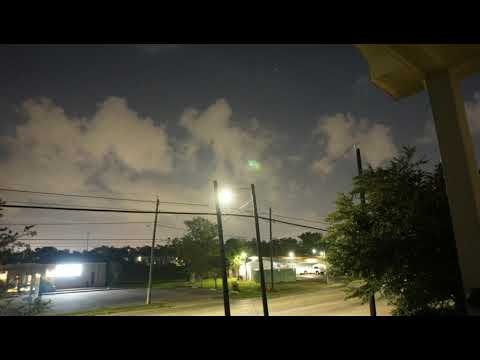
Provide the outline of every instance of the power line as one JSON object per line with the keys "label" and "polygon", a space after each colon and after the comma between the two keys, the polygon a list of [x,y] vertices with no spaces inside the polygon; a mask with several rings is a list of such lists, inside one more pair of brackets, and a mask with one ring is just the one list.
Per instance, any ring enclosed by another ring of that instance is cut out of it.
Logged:
{"label": "power line", "polygon": [[[143,210],[125,210],[115,209],[93,208],[83,208],[61,207],[34,206],[22,205],[13,205],[5,204],[0,206],[0,207],[15,208],[41,209],[48,210],[78,211],[95,212],[129,213],[144,214],[155,214],[155,211]],[[158,211],[158,214],[181,215],[209,216],[216,216],[216,212],[184,212],[162,211]],[[327,229],[314,227],[295,223],[288,222],[272,218],[272,221],[298,227],[312,229],[322,231],[327,231]],[[228,213],[224,213],[223,216],[231,216],[249,218],[253,218],[253,215],[236,214]],[[265,217],[259,216],[259,218],[263,220],[270,221],[270,219]]]}
{"label": "power line", "polygon": [[298,220],[306,222],[317,223],[328,225],[329,224],[323,221],[319,220],[308,219],[295,217],[280,215],[275,213],[275,216],[281,218],[296,220]]}
{"label": "power line", "polygon": [[[23,193],[28,193],[44,195],[62,196],[66,197],[89,198],[120,201],[126,201],[148,203],[156,203],[156,201],[150,200],[137,199],[125,198],[121,198],[101,196],[90,195],[70,194],[63,193],[43,192],[28,190],[19,189],[5,188],[0,187],[0,191],[16,192]],[[210,207],[206,204],[177,202],[161,201],[160,203],[167,204],[180,205],[184,205],[199,206]]]}

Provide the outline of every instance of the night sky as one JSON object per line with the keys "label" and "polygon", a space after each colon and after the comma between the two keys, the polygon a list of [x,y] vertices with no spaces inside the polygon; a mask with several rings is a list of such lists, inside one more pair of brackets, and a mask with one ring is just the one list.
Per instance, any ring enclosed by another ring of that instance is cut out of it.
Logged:
{"label": "night sky", "polygon": [[[357,49],[350,45],[53,45],[2,45],[0,49],[0,186],[38,191],[99,195],[154,200],[157,193],[161,201],[203,203],[211,207],[161,204],[161,210],[212,211],[212,180],[217,179],[221,185],[247,188],[252,182],[256,184],[260,211],[266,213],[271,205],[274,214],[321,220],[332,210],[338,192],[349,191],[356,168],[353,145],[361,146],[364,163],[380,166],[397,154],[404,145],[417,146],[418,152],[435,162],[439,160],[438,147],[432,125],[428,95],[424,92],[397,102],[369,82],[367,64]],[[126,241],[151,238],[151,228],[144,224],[37,226],[37,239],[56,239],[61,241],[30,241],[36,245],[56,245],[69,248],[83,248],[89,232],[91,247],[105,244],[137,246],[150,241]],[[153,221],[153,215],[121,215],[4,209],[2,223],[117,222]],[[152,210],[155,204],[33,195],[1,191],[3,200],[12,201]],[[480,76],[475,76],[461,84],[476,146],[480,136]],[[159,231],[159,239],[181,235],[185,217],[161,215]],[[225,222],[225,233],[252,238],[255,229],[251,220],[228,218]],[[306,230],[282,225],[274,225],[274,237],[295,236]],[[237,189],[234,207],[238,208],[249,200],[249,192]],[[248,167],[248,160],[255,160],[261,165],[258,171]],[[262,237],[268,238],[268,227],[262,223]],[[92,239],[124,239],[97,243]],[[320,223],[304,223],[321,227]],[[249,203],[242,210],[252,209]]]}

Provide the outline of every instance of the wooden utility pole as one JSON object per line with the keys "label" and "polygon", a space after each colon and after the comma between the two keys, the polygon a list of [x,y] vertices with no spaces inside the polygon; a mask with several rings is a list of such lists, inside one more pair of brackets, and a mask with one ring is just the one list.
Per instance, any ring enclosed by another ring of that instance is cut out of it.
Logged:
{"label": "wooden utility pole", "polygon": [[255,192],[255,188],[254,184],[251,184],[251,190],[252,198],[254,209],[255,227],[256,231],[257,252],[259,264],[260,279],[261,283],[262,297],[264,316],[269,316],[265,280],[263,264],[263,259],[261,251],[261,238],[260,234],[258,213],[256,197]]}
{"label": "wooden utility pole", "polygon": [[[372,316],[376,316],[376,306],[375,295],[376,294],[372,293],[369,299],[370,315]],[[358,175],[361,176],[363,172],[362,170],[362,166],[361,153],[359,148],[357,146],[356,151],[356,157],[357,161]],[[360,192],[361,201],[362,205],[365,205],[365,196],[364,192]]]}
{"label": "wooden utility pole", "polygon": [[226,267],[225,250],[224,246],[223,229],[221,211],[218,194],[218,186],[217,181],[213,181],[214,188],[214,192],[216,208],[217,219],[218,233],[219,240],[220,256],[222,272],[223,295],[224,301],[224,308],[225,316],[230,316],[230,305],[229,301],[228,280]]}
{"label": "wooden utility pole", "polygon": [[151,300],[152,280],[153,272],[154,256],[154,252],[156,237],[156,232],[158,215],[159,201],[159,200],[157,196],[156,204],[156,208],[154,221],[153,234],[151,248],[150,256],[149,273],[147,289],[146,302],[147,305],[151,304]]}
{"label": "wooden utility pole", "polygon": [[272,210],[273,209],[269,208],[269,224],[270,244],[270,263],[271,281],[271,285],[270,290],[273,291],[274,289],[274,276],[273,259],[274,253],[272,237]]}

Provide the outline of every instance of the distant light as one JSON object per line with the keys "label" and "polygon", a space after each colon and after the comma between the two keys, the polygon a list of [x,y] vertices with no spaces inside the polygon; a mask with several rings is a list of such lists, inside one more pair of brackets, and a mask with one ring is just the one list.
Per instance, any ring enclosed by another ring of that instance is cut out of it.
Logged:
{"label": "distant light", "polygon": [[320,257],[321,255],[322,257],[325,256],[325,251],[321,251],[320,253]]}
{"label": "distant light", "polygon": [[53,270],[47,270],[46,275],[46,277],[50,278],[65,277],[77,277],[81,275],[83,270],[83,268],[82,264],[57,264]]}
{"label": "distant light", "polygon": [[138,262],[141,262],[142,260],[142,256],[138,256],[137,259]]}
{"label": "distant light", "polygon": [[312,249],[312,253],[315,254],[317,253],[317,250],[316,249]]}
{"label": "distant light", "polygon": [[293,251],[292,251],[290,252],[289,253],[289,257],[291,258],[295,257],[295,255]]}
{"label": "distant light", "polygon": [[234,195],[231,189],[225,188],[223,189],[221,189],[218,195],[218,199],[221,205],[227,205],[231,203],[233,201]]}
{"label": "distant light", "polygon": [[244,251],[240,254],[242,258],[246,259],[248,255],[246,255],[248,254]]}
{"label": "distant light", "polygon": [[259,162],[255,160],[248,160],[248,165],[250,169],[255,170],[257,171],[261,169],[261,166]]}

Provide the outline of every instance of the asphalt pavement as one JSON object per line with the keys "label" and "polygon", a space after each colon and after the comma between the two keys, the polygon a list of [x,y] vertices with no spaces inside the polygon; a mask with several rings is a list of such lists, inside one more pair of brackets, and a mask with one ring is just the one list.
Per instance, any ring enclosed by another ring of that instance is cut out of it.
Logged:
{"label": "asphalt pavement", "polygon": [[[45,315],[58,314],[81,311],[89,311],[107,307],[125,306],[132,305],[140,305],[145,303],[146,289],[117,289],[113,290],[83,292],[43,295],[42,299],[51,301],[49,309]],[[186,302],[195,302],[207,300],[217,301],[222,304],[221,293],[206,289],[176,288],[178,289],[152,289],[152,302],[168,302],[174,304],[180,304]]]}
{"label": "asphalt pavement", "polygon": [[[343,289],[337,285],[309,292],[270,298],[268,302],[270,315],[275,316],[369,316],[368,304],[362,304],[357,300],[351,299],[346,301]],[[179,289],[152,289],[152,302],[165,302],[174,307],[122,313],[117,315],[136,316],[224,316],[223,300],[221,292],[205,289],[177,288]],[[44,300],[51,300],[50,310],[44,315],[60,314],[81,311],[87,311],[109,307],[145,304],[145,289],[123,289],[101,291],[60,294],[43,296]],[[231,312],[233,316],[263,316],[261,297],[246,299],[231,299]],[[390,315],[390,308],[383,299],[377,300],[377,312],[379,316]]]}

